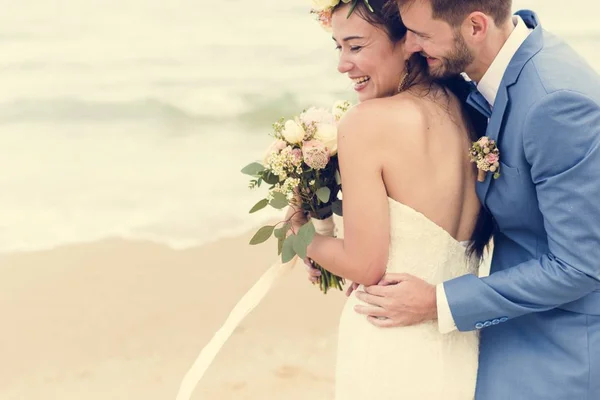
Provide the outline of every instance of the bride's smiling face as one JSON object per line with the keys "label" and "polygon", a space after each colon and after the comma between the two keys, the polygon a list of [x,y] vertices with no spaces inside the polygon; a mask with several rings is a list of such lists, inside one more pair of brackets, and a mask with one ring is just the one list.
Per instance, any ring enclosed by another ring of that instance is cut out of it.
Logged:
{"label": "bride's smiling face", "polygon": [[394,43],[382,27],[376,27],[361,17],[355,10],[348,19],[349,5],[338,8],[333,14],[332,23],[333,39],[339,52],[339,58],[338,71],[347,75],[353,81],[354,89],[358,94],[359,101],[364,101],[370,99],[391,96],[397,93],[398,86],[405,72],[405,63],[404,40]]}

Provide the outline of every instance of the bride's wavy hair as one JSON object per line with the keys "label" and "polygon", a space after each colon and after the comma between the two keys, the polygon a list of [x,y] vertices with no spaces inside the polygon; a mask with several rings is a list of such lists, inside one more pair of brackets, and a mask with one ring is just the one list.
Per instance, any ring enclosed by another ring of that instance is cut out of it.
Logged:
{"label": "bride's wavy hair", "polygon": [[[383,30],[394,44],[398,43],[406,37],[407,29],[402,20],[400,14],[398,4],[395,0],[369,0],[372,12],[365,1],[356,1],[353,13],[357,13],[362,19],[374,26]],[[420,54],[415,54],[408,60],[407,67],[409,73],[404,84],[404,89],[407,90],[414,86],[419,85],[431,88],[439,86],[444,94],[453,93],[461,103],[465,104],[469,91],[469,87],[461,76],[435,80],[427,73],[428,67],[425,59]],[[494,219],[486,208],[482,207],[477,219],[467,250],[468,256],[480,262],[487,247],[496,229]],[[487,119],[473,108],[462,106],[463,118],[466,123],[470,140],[475,141],[485,134],[487,126]],[[331,10],[333,12],[347,4],[341,1]]]}

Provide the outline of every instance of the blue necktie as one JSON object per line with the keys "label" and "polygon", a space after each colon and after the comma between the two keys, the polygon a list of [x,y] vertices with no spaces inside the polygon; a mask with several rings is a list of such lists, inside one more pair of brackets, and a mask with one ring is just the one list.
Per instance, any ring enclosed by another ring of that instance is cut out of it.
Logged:
{"label": "blue necktie", "polygon": [[483,95],[477,90],[473,90],[469,95],[466,102],[487,118],[489,119],[492,114],[492,109],[490,105]]}

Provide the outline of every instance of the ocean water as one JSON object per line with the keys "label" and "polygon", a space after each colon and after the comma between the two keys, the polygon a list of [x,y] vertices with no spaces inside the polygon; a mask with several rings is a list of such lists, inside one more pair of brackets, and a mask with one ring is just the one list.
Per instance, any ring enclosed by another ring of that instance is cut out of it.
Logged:
{"label": "ocean water", "polygon": [[[0,153],[0,252],[33,250],[109,237],[152,239],[178,248],[196,245],[245,231],[278,213],[265,211],[251,216],[246,212],[264,193],[247,190],[247,179],[238,172],[246,164],[260,157],[269,140],[270,124],[281,116],[293,115],[309,105],[328,106],[336,99],[354,99],[349,81],[336,73],[336,53],[330,37],[308,16],[309,0],[214,1],[200,0],[78,0],[16,1],[0,0]],[[515,1],[515,8],[531,8],[538,12],[545,27],[563,36],[600,72],[600,28],[595,20],[600,8],[593,0],[571,0],[567,9],[563,3],[544,0]]]}

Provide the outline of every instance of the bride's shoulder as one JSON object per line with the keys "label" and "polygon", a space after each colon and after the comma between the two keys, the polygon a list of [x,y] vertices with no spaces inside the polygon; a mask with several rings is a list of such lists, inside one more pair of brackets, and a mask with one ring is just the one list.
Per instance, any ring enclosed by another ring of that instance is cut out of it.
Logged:
{"label": "bride's shoulder", "polygon": [[367,135],[372,139],[374,135],[385,137],[389,136],[397,138],[421,131],[427,127],[427,119],[426,112],[421,102],[413,97],[400,94],[392,97],[374,99],[365,101],[355,106],[347,112],[340,122],[339,129],[340,135]]}

